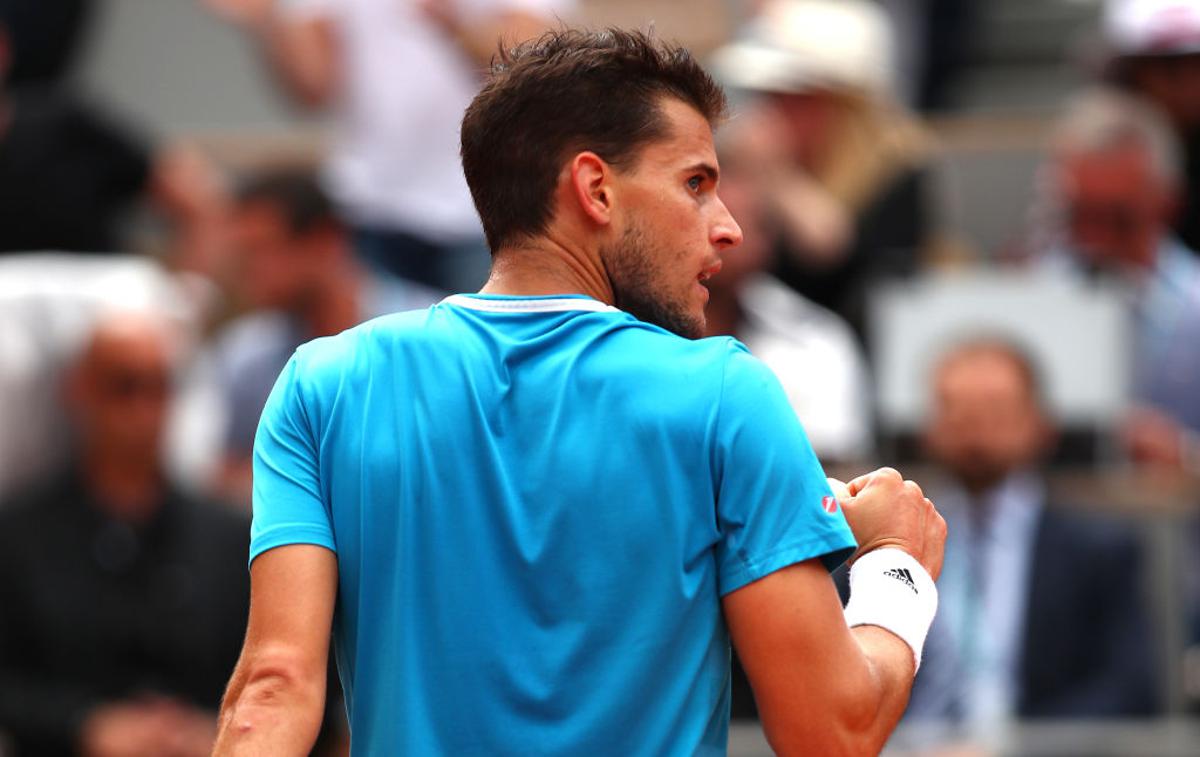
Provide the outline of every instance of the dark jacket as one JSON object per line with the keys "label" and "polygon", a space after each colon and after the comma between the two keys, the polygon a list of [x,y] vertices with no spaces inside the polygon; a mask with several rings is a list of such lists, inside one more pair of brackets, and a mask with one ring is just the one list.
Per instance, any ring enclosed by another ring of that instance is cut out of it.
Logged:
{"label": "dark jacket", "polygon": [[1140,552],[1133,533],[1120,525],[1055,508],[1045,508],[1038,525],[1028,595],[1019,674],[1018,715],[1028,718],[1130,717],[1155,714],[1160,706],[1156,684],[1155,638],[1145,613]]}
{"label": "dark jacket", "polygon": [[239,652],[248,612],[248,521],[239,514],[168,488],[152,521],[135,527],[108,517],[94,505],[77,476],[65,476],[0,508],[0,728],[13,738],[19,756],[73,754],[81,723],[92,708],[104,703],[151,694],[168,696],[215,712]]}

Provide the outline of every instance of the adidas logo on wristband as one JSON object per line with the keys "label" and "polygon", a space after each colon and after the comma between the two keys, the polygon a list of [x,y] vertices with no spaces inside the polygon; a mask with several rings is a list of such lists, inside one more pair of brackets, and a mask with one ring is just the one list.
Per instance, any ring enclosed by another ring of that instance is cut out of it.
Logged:
{"label": "adidas logo on wristband", "polygon": [[915,593],[919,593],[917,589],[911,573],[907,568],[895,568],[882,571],[883,575],[898,579],[906,585]]}

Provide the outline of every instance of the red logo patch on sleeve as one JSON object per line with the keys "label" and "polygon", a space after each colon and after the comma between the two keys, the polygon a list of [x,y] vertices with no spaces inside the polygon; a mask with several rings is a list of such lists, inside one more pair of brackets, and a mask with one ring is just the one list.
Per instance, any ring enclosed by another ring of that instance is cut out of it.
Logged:
{"label": "red logo patch on sleeve", "polygon": [[825,512],[832,514],[838,512],[838,501],[836,497],[832,496],[824,496],[821,503]]}

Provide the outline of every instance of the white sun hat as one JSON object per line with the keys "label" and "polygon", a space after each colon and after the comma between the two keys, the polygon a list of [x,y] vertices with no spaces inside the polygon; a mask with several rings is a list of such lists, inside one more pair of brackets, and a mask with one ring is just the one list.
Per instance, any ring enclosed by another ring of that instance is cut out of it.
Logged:
{"label": "white sun hat", "polygon": [[711,61],[713,72],[727,85],[748,90],[782,92],[797,92],[820,88],[852,88],[873,92],[889,92],[892,87],[892,32],[887,15],[877,4],[864,0],[770,0],[733,42],[717,50]]}
{"label": "white sun hat", "polygon": [[1105,37],[1118,55],[1141,56],[1200,53],[1200,0],[1107,0],[1103,21]]}

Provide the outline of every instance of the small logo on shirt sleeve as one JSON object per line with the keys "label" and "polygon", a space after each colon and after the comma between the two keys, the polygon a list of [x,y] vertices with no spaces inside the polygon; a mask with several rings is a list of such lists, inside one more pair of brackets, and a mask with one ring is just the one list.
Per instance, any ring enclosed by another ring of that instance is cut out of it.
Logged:
{"label": "small logo on shirt sleeve", "polygon": [[821,501],[822,507],[826,513],[833,514],[837,512],[839,506],[837,498],[833,496],[824,496]]}

